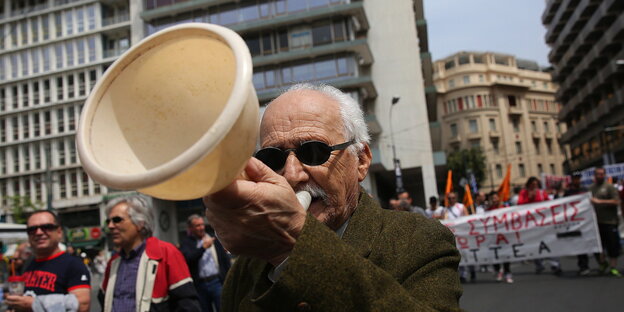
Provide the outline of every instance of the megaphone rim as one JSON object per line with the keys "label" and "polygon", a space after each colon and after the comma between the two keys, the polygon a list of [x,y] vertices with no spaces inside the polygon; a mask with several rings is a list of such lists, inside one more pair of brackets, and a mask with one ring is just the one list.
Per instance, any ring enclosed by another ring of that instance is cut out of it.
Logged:
{"label": "megaphone rim", "polygon": [[[223,26],[206,23],[185,23],[164,29],[145,38],[122,54],[107,70],[97,82],[86,101],[80,119],[76,139],[77,148],[82,165],[92,179],[107,186],[122,189],[139,189],[156,185],[177,175],[191,167],[214,149],[221,142],[213,137],[223,138],[232,127],[243,109],[250,92],[236,92],[236,90],[243,90],[253,88],[252,79],[252,62],[250,53],[247,46],[241,37],[235,32]],[[110,85],[109,80],[114,79],[114,69],[125,64],[126,59],[132,57],[154,41],[173,32],[192,30],[205,30],[212,34],[215,34],[229,46],[234,56],[236,73],[228,101],[211,127],[195,143],[182,153],[169,161],[139,173],[129,174],[120,174],[107,169],[96,162],[88,143],[89,135],[85,128],[90,119],[91,112],[98,106],[91,103],[100,99],[101,95],[98,91],[104,83]]]}

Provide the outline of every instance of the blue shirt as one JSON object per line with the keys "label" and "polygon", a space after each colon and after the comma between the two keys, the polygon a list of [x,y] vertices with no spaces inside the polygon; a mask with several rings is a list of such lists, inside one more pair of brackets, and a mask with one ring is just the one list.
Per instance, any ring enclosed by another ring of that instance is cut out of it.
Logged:
{"label": "blue shirt", "polygon": [[[215,248],[213,242],[213,245],[205,250],[200,259],[198,265],[199,278],[205,278],[220,274],[219,273],[218,265],[215,260],[212,253],[212,249]],[[197,242],[197,248],[201,247],[204,241],[200,238]]]}
{"label": "blue shirt", "polygon": [[127,256],[122,248],[120,252],[120,262],[116,278],[113,300],[112,311],[135,311],[136,307],[136,281],[141,257],[145,249],[145,241],[139,245],[139,246],[132,250],[131,250]]}

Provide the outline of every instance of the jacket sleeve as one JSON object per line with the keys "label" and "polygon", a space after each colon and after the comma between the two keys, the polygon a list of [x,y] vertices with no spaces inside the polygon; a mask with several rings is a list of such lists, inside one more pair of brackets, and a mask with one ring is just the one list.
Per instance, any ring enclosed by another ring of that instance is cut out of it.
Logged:
{"label": "jacket sleeve", "polygon": [[[344,242],[331,230],[309,215],[306,220],[303,230],[289,258],[289,262],[276,283],[256,282],[251,292],[253,302],[266,311],[288,311],[302,305],[308,305],[312,310],[321,311],[459,311],[459,299],[461,292],[457,271],[459,253],[455,247],[454,238],[450,231],[437,222],[418,220],[409,224],[397,222],[387,227],[397,230],[392,230],[377,241],[369,254],[364,257]],[[395,239],[401,235],[407,235],[402,239]],[[427,228],[421,230],[417,226]]]}
{"label": "jacket sleeve", "polygon": [[198,299],[197,293],[193,284],[193,281],[190,275],[188,267],[183,255],[179,250],[172,246],[168,248],[167,257],[167,279],[169,282],[169,300],[172,311],[190,311],[197,312],[201,311],[200,305]]}
{"label": "jacket sleeve", "polygon": [[202,245],[198,248],[195,247],[192,240],[190,240],[187,236],[182,242],[180,250],[184,256],[184,259],[185,257],[187,263],[197,263],[202,256],[205,250]]}

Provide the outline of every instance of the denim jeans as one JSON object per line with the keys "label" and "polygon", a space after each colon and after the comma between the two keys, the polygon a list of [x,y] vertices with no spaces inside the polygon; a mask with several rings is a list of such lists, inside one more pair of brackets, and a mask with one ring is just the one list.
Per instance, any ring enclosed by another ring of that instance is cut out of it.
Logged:
{"label": "denim jeans", "polygon": [[[197,284],[197,290],[201,307],[203,312],[211,312],[215,311],[218,312],[220,308],[220,301],[222,286],[219,277],[207,282],[201,282]],[[212,308],[214,304],[214,309]]]}

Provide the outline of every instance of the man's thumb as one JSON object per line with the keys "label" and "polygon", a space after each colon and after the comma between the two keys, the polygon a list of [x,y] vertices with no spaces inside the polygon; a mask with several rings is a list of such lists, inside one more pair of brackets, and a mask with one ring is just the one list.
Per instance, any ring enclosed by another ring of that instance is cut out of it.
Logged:
{"label": "man's thumb", "polygon": [[252,157],[247,163],[245,168],[245,172],[247,175],[250,181],[257,182],[263,182],[276,183],[281,176],[276,173],[262,162],[254,157]]}

